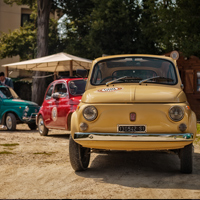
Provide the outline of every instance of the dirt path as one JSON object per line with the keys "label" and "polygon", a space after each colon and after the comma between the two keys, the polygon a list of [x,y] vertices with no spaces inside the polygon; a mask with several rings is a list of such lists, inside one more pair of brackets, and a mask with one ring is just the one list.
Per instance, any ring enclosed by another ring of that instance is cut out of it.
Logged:
{"label": "dirt path", "polygon": [[170,154],[158,152],[135,152],[123,153],[101,154],[92,154],[89,169],[84,172],[75,173],[71,167],[69,160],[68,149],[68,136],[65,131],[52,130],[48,137],[41,137],[37,131],[30,131],[26,125],[18,125],[16,132],[9,132],[0,130],[0,199],[67,199],[129,199],[127,198],[135,199],[139,198],[152,199],[167,199],[171,198],[176,199],[191,199],[200,198],[200,149],[199,144],[195,144],[194,152],[194,172],[190,175],[181,174],[179,171],[179,161],[178,156]]}

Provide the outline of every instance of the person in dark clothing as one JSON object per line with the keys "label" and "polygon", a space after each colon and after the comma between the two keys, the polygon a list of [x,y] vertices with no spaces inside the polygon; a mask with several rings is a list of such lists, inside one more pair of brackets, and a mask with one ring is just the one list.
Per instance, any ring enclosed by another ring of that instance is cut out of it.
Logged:
{"label": "person in dark clothing", "polygon": [[0,72],[0,85],[10,86],[8,87],[14,88],[12,79],[7,77],[6,78],[4,72]]}

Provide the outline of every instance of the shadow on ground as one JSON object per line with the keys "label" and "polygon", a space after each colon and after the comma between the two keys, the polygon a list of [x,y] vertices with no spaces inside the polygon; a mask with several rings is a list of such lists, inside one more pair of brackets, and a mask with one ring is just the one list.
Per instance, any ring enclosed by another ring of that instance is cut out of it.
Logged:
{"label": "shadow on ground", "polygon": [[188,189],[199,190],[200,188],[199,180],[200,180],[200,153],[194,153],[194,167],[193,174],[183,174],[179,172],[180,165],[180,161],[178,156],[174,154],[170,154],[163,152],[152,152],[141,151],[139,152],[116,152],[108,154],[100,154],[95,157],[90,164],[89,169],[83,172],[75,172],[78,176],[97,179],[102,179],[101,182],[116,184],[123,186],[133,187],[138,188],[142,187],[147,188],[155,188],[178,189]]}

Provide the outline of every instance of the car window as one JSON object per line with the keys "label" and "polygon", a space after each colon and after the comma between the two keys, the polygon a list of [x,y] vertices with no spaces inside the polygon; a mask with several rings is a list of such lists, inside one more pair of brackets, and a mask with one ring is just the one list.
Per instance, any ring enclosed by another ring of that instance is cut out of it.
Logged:
{"label": "car window", "polygon": [[[122,77],[126,77],[116,82],[125,83],[138,83],[143,80],[150,79],[144,82],[148,83],[159,84],[174,85],[177,83],[177,79],[175,67],[173,63],[168,60],[158,58],[140,57],[123,57],[121,58],[116,58],[105,60],[100,61],[95,65],[92,73],[91,82],[92,85],[104,85],[108,82]],[[154,80],[153,77],[157,77]]]}
{"label": "car window", "polygon": [[86,80],[82,80],[84,79],[80,80],[74,80],[69,82],[68,85],[69,83],[69,88],[70,94],[75,95],[81,95],[85,92]]}
{"label": "car window", "polygon": [[54,93],[57,92],[62,95],[60,96],[62,97],[66,97],[67,95],[67,89],[65,83],[60,83],[56,84],[54,89]]}
{"label": "car window", "polygon": [[46,94],[45,100],[46,98],[46,100],[51,99],[52,92],[53,90],[53,85],[51,85],[48,90]]}
{"label": "car window", "polygon": [[17,94],[16,94],[12,88],[5,87],[1,87],[0,90],[0,97],[4,99],[14,99],[12,98],[17,99],[19,98]]}

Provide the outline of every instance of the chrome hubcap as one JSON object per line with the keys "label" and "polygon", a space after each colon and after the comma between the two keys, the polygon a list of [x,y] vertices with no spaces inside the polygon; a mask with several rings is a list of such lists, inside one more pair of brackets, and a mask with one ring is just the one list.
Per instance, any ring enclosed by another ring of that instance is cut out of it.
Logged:
{"label": "chrome hubcap", "polygon": [[41,117],[39,120],[39,124],[38,122],[39,126],[38,128],[40,133],[43,133],[44,129],[44,125],[43,120]]}
{"label": "chrome hubcap", "polygon": [[10,116],[7,116],[6,119],[6,125],[8,129],[11,129],[12,127],[12,120]]}

